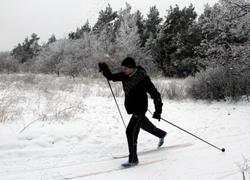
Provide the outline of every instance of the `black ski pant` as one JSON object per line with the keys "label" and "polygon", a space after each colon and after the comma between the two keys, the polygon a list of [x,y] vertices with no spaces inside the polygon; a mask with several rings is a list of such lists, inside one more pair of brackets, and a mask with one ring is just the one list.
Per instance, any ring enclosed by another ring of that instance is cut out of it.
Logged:
{"label": "black ski pant", "polygon": [[148,118],[144,115],[146,114],[133,114],[127,127],[126,132],[127,139],[128,143],[129,155],[129,162],[136,162],[138,161],[137,152],[137,142],[138,136],[140,129],[141,128],[146,131],[159,138],[161,138],[165,136],[166,134],[166,132],[158,128],[150,122]]}

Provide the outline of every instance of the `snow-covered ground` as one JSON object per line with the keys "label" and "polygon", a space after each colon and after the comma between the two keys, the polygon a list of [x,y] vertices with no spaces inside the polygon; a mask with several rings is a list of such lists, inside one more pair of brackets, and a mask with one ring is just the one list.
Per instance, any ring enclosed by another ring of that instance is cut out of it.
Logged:
{"label": "snow-covered ground", "polygon": [[[250,103],[246,102],[231,103],[227,102],[209,102],[188,100],[176,101],[164,99],[164,104],[162,117],[219,147],[227,149],[224,153],[164,122],[151,119],[154,124],[168,132],[164,146],[161,150],[139,155],[140,166],[128,169],[119,170],[120,164],[128,159],[112,159],[116,156],[127,154],[127,144],[124,127],[112,98],[98,95],[103,88],[103,93],[109,93],[107,87],[100,87],[98,83],[87,86],[74,85],[74,87],[67,89],[63,84],[61,90],[48,85],[46,89],[36,88],[36,83],[29,87],[16,83],[10,83],[7,88],[1,84],[1,97],[1,109],[2,119],[13,119],[0,124],[0,180],[21,179],[21,180],[80,179],[123,180],[127,179],[168,180],[243,180],[241,169],[250,164],[247,160],[250,160]],[[141,130],[138,141],[138,152],[156,149],[158,142],[157,138]],[[126,114],[123,104],[123,97],[118,97],[118,103],[127,124],[130,117]],[[249,170],[245,171],[246,179],[250,179]],[[150,100],[149,107],[153,112],[153,104]],[[152,117],[148,112],[147,116]],[[96,92],[96,94],[86,92]],[[8,104],[5,102],[14,102]]]}

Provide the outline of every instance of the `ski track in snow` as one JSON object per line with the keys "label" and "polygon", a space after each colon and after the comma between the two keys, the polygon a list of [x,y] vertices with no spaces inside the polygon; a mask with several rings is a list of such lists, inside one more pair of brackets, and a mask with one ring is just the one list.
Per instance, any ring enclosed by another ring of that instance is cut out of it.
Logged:
{"label": "ski track in snow", "polygon": [[[114,154],[127,154],[127,145],[124,126],[121,121],[115,105],[112,98],[96,97],[88,97],[81,99],[85,106],[85,111],[76,119],[72,119],[63,122],[51,121],[53,122],[41,121],[35,122],[21,133],[18,132],[29,122],[33,121],[32,115],[26,114],[26,120],[3,124],[0,124],[0,179],[7,180],[21,179],[22,180],[59,180],[72,177],[77,177],[74,179],[99,179],[106,180],[119,179],[176,180],[232,180],[243,179],[237,164],[243,164],[244,157],[250,160],[250,119],[249,115],[250,103],[240,102],[235,104],[226,102],[217,102],[207,103],[200,101],[176,101],[164,100],[163,112],[162,117],[221,148],[225,148],[227,152],[223,153],[174,127],[164,122],[160,122],[150,118],[153,123],[158,127],[167,130],[168,134],[165,146],[172,146],[180,144],[190,143],[194,145],[187,147],[160,151],[139,156],[141,164],[153,161],[157,162],[138,167],[115,171],[127,159],[112,159]],[[144,151],[156,148],[158,139],[147,133],[141,130],[138,141],[138,151]],[[123,98],[117,98],[127,125],[130,116],[127,115],[123,106]],[[153,109],[153,105],[150,100],[149,109]],[[30,107],[26,107],[28,113]],[[41,103],[41,108],[45,108]],[[149,112],[146,116],[150,117]]]}

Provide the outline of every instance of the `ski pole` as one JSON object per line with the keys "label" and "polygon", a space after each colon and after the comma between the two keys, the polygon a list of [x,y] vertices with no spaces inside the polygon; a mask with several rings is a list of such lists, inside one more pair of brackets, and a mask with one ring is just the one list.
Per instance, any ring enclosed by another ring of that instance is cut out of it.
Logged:
{"label": "ski pole", "polygon": [[[204,142],[217,149],[223,152],[225,152],[225,148],[220,149],[220,148],[212,144],[201,138],[197,136],[182,128],[170,122],[165,119],[162,118],[160,119],[166,122],[179,129],[187,133],[200,140]],[[148,111],[152,114],[152,113],[149,109]]]}
{"label": "ski pole", "polygon": [[115,96],[110,83],[108,79],[107,80],[108,84],[110,89],[115,102],[118,110],[123,123],[126,130],[126,126],[122,115],[118,104],[116,100]]}

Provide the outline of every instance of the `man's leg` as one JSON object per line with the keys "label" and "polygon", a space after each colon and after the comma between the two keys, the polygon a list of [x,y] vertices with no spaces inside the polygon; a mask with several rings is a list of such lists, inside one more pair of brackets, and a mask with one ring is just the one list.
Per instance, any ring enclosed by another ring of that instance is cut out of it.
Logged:
{"label": "man's leg", "polygon": [[141,114],[133,114],[131,118],[127,128],[126,131],[127,138],[129,151],[129,163],[138,162],[137,151],[137,142],[138,136],[142,122],[143,118],[143,115]]}
{"label": "man's leg", "polygon": [[143,120],[141,126],[142,129],[150,133],[151,134],[160,138],[164,138],[166,136],[166,132],[158,128],[152,123],[149,120],[145,115],[143,118]]}

